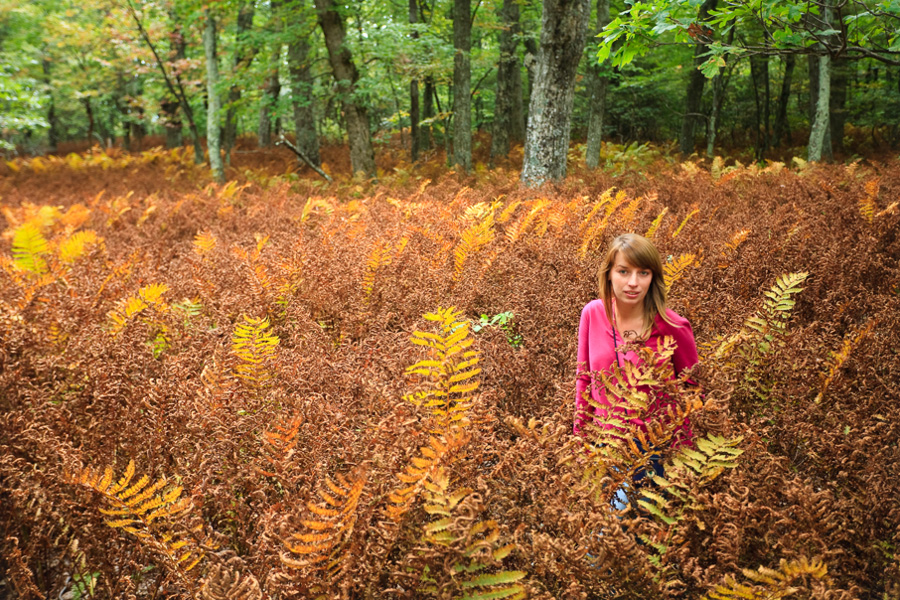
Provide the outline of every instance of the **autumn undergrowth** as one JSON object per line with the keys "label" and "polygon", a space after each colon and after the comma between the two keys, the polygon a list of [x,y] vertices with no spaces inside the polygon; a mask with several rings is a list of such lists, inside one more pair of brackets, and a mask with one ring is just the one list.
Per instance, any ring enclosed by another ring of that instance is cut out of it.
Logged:
{"label": "autumn undergrowth", "polygon": [[[296,170],[281,154],[231,169],[231,183],[216,186],[186,151],[155,150],[135,155],[97,153],[11,163],[0,175],[0,492],[0,597],[39,598],[71,593],[98,598],[472,597],[618,598],[893,598],[900,594],[900,385],[900,209],[900,165],[858,162],[844,165],[704,163],[653,157],[651,163],[590,173],[575,162],[566,181],[537,191],[520,188],[514,160],[491,171],[480,163],[471,176],[447,171],[439,155],[412,166],[398,152],[381,157],[379,181],[353,180],[324,152],[334,184]],[[702,384],[702,395],[661,382],[660,393],[675,395],[700,439],[692,455],[663,445],[666,475],[619,514],[608,505],[610,482],[629,460],[627,439],[602,451],[572,435],[576,338],[581,307],[595,297],[600,256],[612,237],[629,230],[651,236],[665,257],[671,307],[692,322],[702,360],[691,376]]]}

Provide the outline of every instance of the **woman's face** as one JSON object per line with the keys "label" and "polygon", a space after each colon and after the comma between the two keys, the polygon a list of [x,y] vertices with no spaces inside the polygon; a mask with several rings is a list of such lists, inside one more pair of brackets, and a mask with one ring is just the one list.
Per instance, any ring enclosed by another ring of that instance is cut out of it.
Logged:
{"label": "woman's face", "polygon": [[630,263],[622,252],[617,252],[610,275],[611,288],[618,304],[625,306],[642,306],[653,280],[653,273],[648,269],[638,267]]}

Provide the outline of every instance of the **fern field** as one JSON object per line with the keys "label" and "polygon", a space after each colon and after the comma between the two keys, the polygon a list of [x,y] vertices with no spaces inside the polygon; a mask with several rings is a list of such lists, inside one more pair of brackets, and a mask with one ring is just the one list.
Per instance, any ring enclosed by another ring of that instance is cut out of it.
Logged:
{"label": "fern field", "polygon": [[[519,189],[517,171],[477,169],[469,178],[445,170],[436,160],[411,167],[385,152],[379,182],[351,180],[334,158],[335,182],[290,174],[285,156],[274,153],[233,170],[231,183],[219,187],[181,151],[154,150],[140,155],[90,154],[7,163],[0,176],[0,597],[21,599],[504,598],[900,599],[900,164],[725,166],[657,161],[642,173],[622,167],[618,176],[574,168],[565,184],[538,192]],[[615,434],[599,446],[600,427],[573,436],[576,336],[581,308],[595,296],[600,254],[614,236],[630,230],[653,238],[664,256],[671,307],[693,324],[702,360],[692,374],[702,392],[665,379],[666,354],[620,375],[647,387],[649,396],[622,391],[623,411],[645,411],[658,395],[674,398],[674,420],[690,417],[698,440],[693,448],[672,448],[673,427],[660,420],[639,431],[628,419],[609,417]],[[647,460],[634,441],[662,446],[666,474],[631,495],[623,512],[611,507],[611,493]]]}

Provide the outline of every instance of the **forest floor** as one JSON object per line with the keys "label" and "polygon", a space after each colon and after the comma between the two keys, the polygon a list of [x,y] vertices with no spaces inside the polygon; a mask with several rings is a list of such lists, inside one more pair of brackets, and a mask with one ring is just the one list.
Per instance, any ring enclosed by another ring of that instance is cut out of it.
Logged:
{"label": "forest floor", "polygon": [[[837,164],[677,160],[651,147],[607,146],[604,170],[586,171],[574,155],[568,179],[536,191],[517,183],[521,149],[491,170],[482,139],[472,175],[449,171],[438,151],[411,165],[399,143],[379,149],[377,182],[350,178],[346,147],[324,147],[321,155],[333,184],[298,166],[289,150],[238,147],[226,185],[216,185],[186,150],[102,151],[12,160],[0,170],[0,597],[188,598],[381,597],[689,598],[720,597],[898,598],[900,588],[900,335],[900,162],[869,159]],[[624,395],[623,406],[638,412],[663,398],[679,420],[689,415],[697,438],[694,451],[672,447],[671,418],[654,421],[651,436],[666,465],[665,477],[635,496],[624,514],[611,509],[609,497],[630,468],[632,431],[600,448],[573,434],[576,340],[581,308],[596,295],[596,272],[610,239],[628,230],[651,236],[664,257],[670,306],[691,322],[702,360],[691,374],[703,392],[673,384],[651,366],[622,376],[641,379],[648,396]]]}

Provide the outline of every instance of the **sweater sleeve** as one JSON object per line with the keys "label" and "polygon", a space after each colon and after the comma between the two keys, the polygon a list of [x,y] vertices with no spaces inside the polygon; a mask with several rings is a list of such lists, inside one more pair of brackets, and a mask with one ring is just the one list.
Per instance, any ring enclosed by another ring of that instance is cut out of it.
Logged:
{"label": "sweater sleeve", "polygon": [[675,375],[678,376],[685,370],[696,365],[699,361],[697,348],[692,328],[688,320],[681,317],[676,321],[679,327],[672,327],[671,331],[676,343],[676,349],[672,358]]}
{"label": "sweater sleeve", "polygon": [[578,333],[577,363],[576,370],[576,391],[574,425],[573,430],[576,435],[580,435],[582,426],[587,417],[594,413],[589,403],[584,397],[585,392],[589,392],[590,383],[591,379],[587,372],[590,370],[589,339],[590,317],[587,305],[582,311]]}

